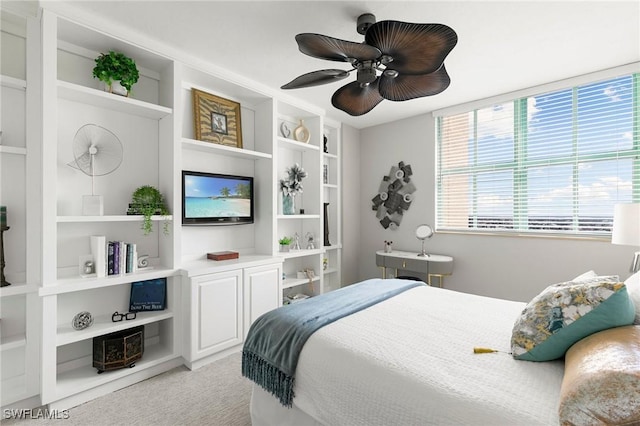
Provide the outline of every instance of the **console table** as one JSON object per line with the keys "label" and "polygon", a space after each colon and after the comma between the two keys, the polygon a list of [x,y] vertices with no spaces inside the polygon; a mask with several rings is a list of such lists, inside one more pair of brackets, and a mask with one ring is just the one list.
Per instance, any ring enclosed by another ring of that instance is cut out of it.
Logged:
{"label": "console table", "polygon": [[376,252],[376,265],[382,268],[382,278],[386,279],[386,269],[389,268],[395,269],[395,276],[398,276],[398,270],[402,270],[423,273],[427,275],[427,284],[432,285],[432,278],[439,278],[439,287],[442,287],[444,277],[452,274],[453,270],[453,258],[445,255],[431,254],[424,256],[418,256],[420,253],[394,250],[391,252],[386,252],[381,250]]}

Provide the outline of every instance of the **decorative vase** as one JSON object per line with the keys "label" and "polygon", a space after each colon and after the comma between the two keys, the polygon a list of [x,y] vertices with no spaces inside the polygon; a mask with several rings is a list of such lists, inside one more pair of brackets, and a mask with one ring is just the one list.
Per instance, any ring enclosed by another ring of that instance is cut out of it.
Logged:
{"label": "decorative vase", "polygon": [[309,131],[304,125],[304,124],[303,120],[300,120],[300,124],[295,128],[293,133],[296,140],[300,142],[308,143],[310,139],[310,135]]}
{"label": "decorative vase", "polygon": [[329,234],[328,213],[328,209],[329,203],[324,203],[324,246],[331,246],[331,244],[329,240]]}
{"label": "decorative vase", "polygon": [[289,252],[290,247],[289,246],[288,244],[280,244],[280,252]]}
{"label": "decorative vase", "polygon": [[283,194],[283,214],[286,215],[291,215],[295,214],[295,196],[293,195],[289,195]]}

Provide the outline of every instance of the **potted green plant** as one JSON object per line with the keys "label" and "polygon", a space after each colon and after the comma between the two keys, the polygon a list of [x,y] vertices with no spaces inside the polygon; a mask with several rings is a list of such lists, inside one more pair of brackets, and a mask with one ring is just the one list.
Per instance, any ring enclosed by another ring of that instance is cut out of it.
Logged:
{"label": "potted green plant", "polygon": [[286,236],[279,239],[280,248],[280,252],[287,252],[289,251],[289,247],[292,242],[293,241],[291,237],[286,237]]}
{"label": "potted green plant", "polygon": [[[161,215],[165,216],[169,214],[169,211],[165,204],[164,199],[159,190],[154,187],[149,185],[138,187],[133,193],[131,202],[127,214],[136,215],[143,215],[143,222],[142,227],[145,236],[152,232],[153,226],[151,219],[152,215]],[[166,236],[169,232],[169,222],[165,220],[163,232]]]}
{"label": "potted green plant", "polygon": [[[107,86],[110,93],[115,93],[128,96],[132,86],[138,81],[139,73],[135,61],[122,53],[110,51],[107,54],[101,53],[99,57],[94,60],[96,64],[93,70],[93,77],[103,81]],[[124,90],[119,90],[117,83],[118,81]]]}

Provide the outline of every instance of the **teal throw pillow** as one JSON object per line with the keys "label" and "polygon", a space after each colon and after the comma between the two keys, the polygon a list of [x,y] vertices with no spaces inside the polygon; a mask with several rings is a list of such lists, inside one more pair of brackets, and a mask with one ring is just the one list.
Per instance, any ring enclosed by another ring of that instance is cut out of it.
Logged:
{"label": "teal throw pillow", "polygon": [[610,277],[600,277],[600,280],[581,282],[568,282],[551,285],[530,301],[514,324],[511,342],[512,353],[515,359],[533,361],[549,361],[562,357],[573,344],[585,337],[596,332],[610,328],[632,324],[635,316],[635,308],[624,283]]}

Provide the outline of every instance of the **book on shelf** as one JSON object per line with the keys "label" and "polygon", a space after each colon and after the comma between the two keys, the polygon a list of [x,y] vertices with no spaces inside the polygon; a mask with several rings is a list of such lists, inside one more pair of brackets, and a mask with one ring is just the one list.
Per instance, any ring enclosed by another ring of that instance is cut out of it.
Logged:
{"label": "book on shelf", "polygon": [[132,273],[136,271],[137,267],[137,263],[133,260],[137,258],[136,248],[136,244],[132,243],[126,243],[126,247],[125,272],[126,273]]}
{"label": "book on shelf", "polygon": [[107,263],[108,267],[107,272],[108,275],[115,275],[115,268],[114,264],[115,260],[115,249],[114,244],[111,240],[107,244]]}
{"label": "book on shelf", "polygon": [[106,249],[107,253],[108,275],[119,275],[137,272],[137,248],[135,243],[130,243],[122,241],[108,241]]}

